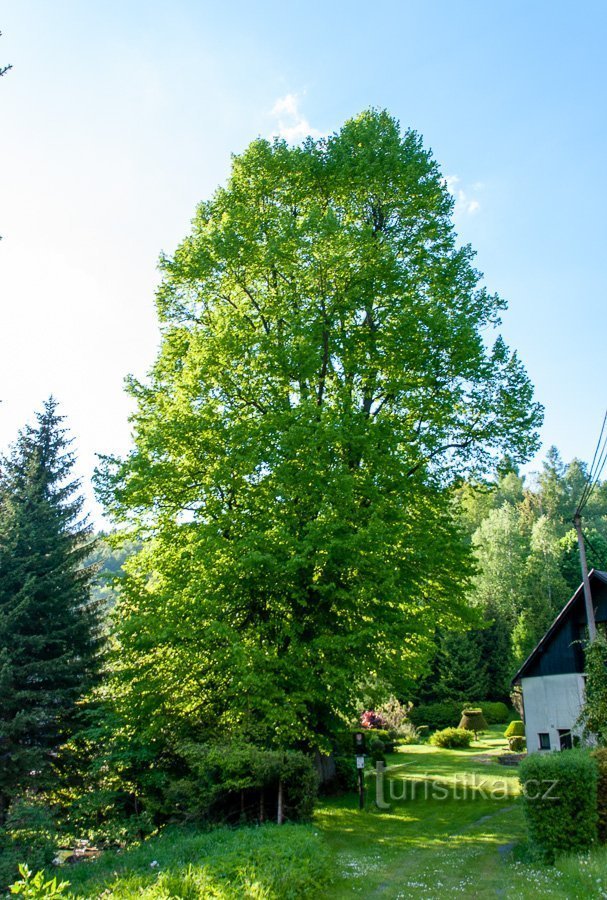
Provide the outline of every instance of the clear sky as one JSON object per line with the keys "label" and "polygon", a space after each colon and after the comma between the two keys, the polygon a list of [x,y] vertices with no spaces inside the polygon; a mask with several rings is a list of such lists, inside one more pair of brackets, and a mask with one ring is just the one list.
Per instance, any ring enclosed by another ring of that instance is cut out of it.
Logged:
{"label": "clear sky", "polygon": [[186,234],[195,208],[228,175],[230,156],[257,136],[280,132],[293,141],[308,133],[329,133],[366,106],[382,106],[425,137],[457,198],[456,221],[460,238],[473,244],[488,287],[510,301],[501,332],[520,352],[545,408],[544,449],[556,443],[565,459],[591,457],[607,401],[604,376],[607,315],[606,75],[607,2],[439,0],[364,3],[354,0],[170,1],[21,0],[0,6],[0,62],[14,67],[0,82],[0,443],[3,449],[51,392],[58,398],[74,435],[87,494],[96,453],[125,452],[129,445],[128,402],[122,387],[126,373],[144,374],[156,352],[157,332],[153,302],[158,254],[171,251]]}

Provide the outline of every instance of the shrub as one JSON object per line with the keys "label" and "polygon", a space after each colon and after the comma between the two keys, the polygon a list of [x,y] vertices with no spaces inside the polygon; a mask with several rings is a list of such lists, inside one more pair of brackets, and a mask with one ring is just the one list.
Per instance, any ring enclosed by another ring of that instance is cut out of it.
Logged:
{"label": "shrub", "polygon": [[369,744],[369,753],[374,764],[380,761],[385,763],[385,745],[383,741],[375,737]]}
{"label": "shrub", "polygon": [[373,710],[369,710],[362,713],[360,721],[361,726],[366,729],[382,729],[386,727],[386,723],[383,717],[380,713]]}
{"label": "shrub", "polygon": [[424,704],[414,708],[410,711],[409,716],[410,721],[417,727],[422,726],[426,726],[432,730],[454,727],[459,720],[461,713],[461,703],[452,701],[447,701],[440,703]]}
{"label": "shrub", "polygon": [[279,781],[283,789],[283,811],[286,819],[295,822],[308,821],[312,815],[318,787],[318,778],[312,759],[299,751],[268,751],[249,744],[209,745],[189,743],[181,745],[180,752],[187,765],[186,773],[172,779],[164,790],[162,799],[165,815],[171,811],[173,820],[227,822],[262,821],[275,819],[276,815]]}
{"label": "shrub", "polygon": [[478,733],[485,731],[488,726],[483,714],[483,710],[479,708],[474,709],[464,709],[462,712],[462,716],[458,728],[463,729],[473,732],[476,740]]}
{"label": "shrub", "polygon": [[472,739],[472,733],[468,730],[457,728],[446,728],[431,735],[429,743],[433,745],[444,748],[453,749],[457,749],[469,747]]}
{"label": "shrub", "polygon": [[395,740],[395,745],[402,746],[420,743],[422,739],[420,732],[411,722],[407,722],[400,726],[397,736]]}
{"label": "shrub", "polygon": [[571,750],[566,753],[532,754],[522,761],[519,771],[519,776],[524,792],[524,810],[528,828],[530,848],[535,856],[545,862],[552,863],[558,853],[575,853],[587,850],[597,839],[597,768],[595,760],[584,750]]}
{"label": "shrub", "polygon": [[18,868],[21,879],[9,887],[12,895],[20,895],[26,900],[66,900],[69,896],[66,892],[69,885],[68,881],[57,882],[57,877],[47,880],[43,871],[33,874],[26,864],[20,864]]}
{"label": "shrub", "polygon": [[592,755],[596,762],[598,771],[597,792],[598,835],[599,840],[603,843],[607,842],[607,748],[600,748],[594,751]]}
{"label": "shrub", "polygon": [[508,726],[504,732],[504,736],[508,739],[515,737],[525,737],[525,732],[524,723],[520,720],[513,720]]}
{"label": "shrub", "polygon": [[482,707],[483,713],[488,725],[494,725],[506,723],[513,713],[504,702],[497,702],[483,701],[481,705]]}
{"label": "shrub", "polygon": [[[441,729],[452,726],[459,722],[463,705],[461,701],[445,701],[436,703],[422,704],[409,710],[408,718],[416,726],[427,726],[431,729]],[[504,702],[495,702],[483,701],[469,704],[471,708],[482,707],[483,713],[488,725],[506,723],[511,713]]]}
{"label": "shrub", "polygon": [[53,816],[47,807],[28,799],[24,799],[11,804],[4,826],[0,831],[0,892],[18,877],[20,863],[33,870],[40,870],[51,864],[58,847],[58,837]]}
{"label": "shrub", "polygon": [[394,753],[395,739],[387,729],[365,729],[364,732],[366,740],[367,748],[369,748],[374,740],[380,740],[384,745],[384,751],[387,753]]}
{"label": "shrub", "polygon": [[521,753],[525,750],[526,742],[524,737],[519,736],[515,736],[509,739],[509,747],[512,752],[517,753]]}
{"label": "shrub", "polygon": [[391,696],[376,711],[383,723],[382,727],[386,729],[397,738],[407,734],[407,730],[411,724],[407,719],[413,704],[402,704],[395,696]]}
{"label": "shrub", "polygon": [[348,756],[338,756],[334,757],[335,767],[335,778],[329,789],[337,789],[338,791],[351,792],[358,790],[358,778],[355,759],[355,755],[351,754]]}

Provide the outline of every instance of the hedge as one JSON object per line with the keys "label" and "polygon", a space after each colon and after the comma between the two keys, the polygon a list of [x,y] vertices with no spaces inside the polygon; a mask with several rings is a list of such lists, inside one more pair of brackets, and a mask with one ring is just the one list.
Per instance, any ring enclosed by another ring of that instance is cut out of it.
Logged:
{"label": "hedge", "polygon": [[598,834],[599,840],[603,843],[607,843],[607,748],[600,748],[594,751],[592,755],[596,762],[598,770],[597,795],[598,829]]}
{"label": "hedge", "polygon": [[465,703],[458,701],[446,701],[438,703],[422,704],[413,708],[409,714],[410,721],[416,726],[428,726],[431,730],[457,726],[461,718],[463,709],[468,707],[481,709],[488,725],[502,724],[508,721],[511,713],[505,703],[485,701],[481,702]]}
{"label": "hedge", "polygon": [[597,781],[598,775],[596,762],[586,750],[571,750],[562,753],[532,754],[521,762],[519,776],[524,792],[524,811],[528,828],[530,849],[537,858],[548,863],[554,862],[556,855],[562,853],[575,853],[587,850],[597,840]]}
{"label": "hedge", "polygon": [[346,756],[354,754],[354,735],[361,732],[365,738],[365,743],[368,753],[371,742],[375,739],[381,740],[384,745],[385,752],[390,753],[394,752],[396,739],[392,733],[384,729],[379,729],[359,727],[351,730],[338,733],[333,739],[332,744],[332,751],[335,756]]}

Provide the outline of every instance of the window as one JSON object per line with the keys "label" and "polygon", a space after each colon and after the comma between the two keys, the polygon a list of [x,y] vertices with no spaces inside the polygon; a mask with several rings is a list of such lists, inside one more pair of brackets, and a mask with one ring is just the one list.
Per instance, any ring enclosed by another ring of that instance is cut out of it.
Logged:
{"label": "window", "polygon": [[538,733],[539,743],[539,749],[544,750],[550,750],[550,737],[548,733]]}

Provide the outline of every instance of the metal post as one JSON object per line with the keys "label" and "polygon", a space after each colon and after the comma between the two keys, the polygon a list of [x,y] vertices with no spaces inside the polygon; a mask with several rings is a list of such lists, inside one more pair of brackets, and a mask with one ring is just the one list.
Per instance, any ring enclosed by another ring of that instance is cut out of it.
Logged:
{"label": "metal post", "polygon": [[588,575],[588,571],[584,540],[581,525],[581,518],[578,512],[574,517],[574,523],[577,535],[582,573],[584,592],[586,614],[588,626],[589,638],[590,644],[596,639],[596,628],[592,598],[590,584]]}
{"label": "metal post", "polygon": [[358,778],[359,800],[359,809],[362,810],[364,809],[364,773],[363,769],[358,768]]}

